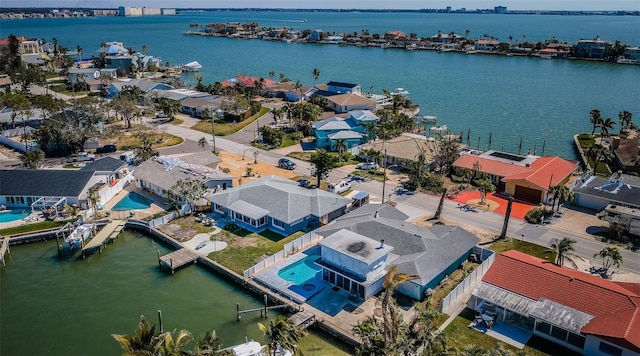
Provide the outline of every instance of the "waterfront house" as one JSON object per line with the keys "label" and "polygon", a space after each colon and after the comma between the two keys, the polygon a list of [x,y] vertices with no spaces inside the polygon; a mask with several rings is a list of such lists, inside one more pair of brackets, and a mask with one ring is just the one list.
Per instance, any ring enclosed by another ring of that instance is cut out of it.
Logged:
{"label": "waterfront house", "polygon": [[496,40],[487,40],[481,39],[476,41],[474,45],[474,49],[477,51],[486,52],[498,52],[500,42]]}
{"label": "waterfront house", "polygon": [[[4,205],[10,208],[22,208],[36,210],[54,207],[62,208],[65,204],[70,205],[76,205],[82,209],[90,208],[88,193],[90,188],[94,188],[100,197],[98,204],[105,204],[116,192],[112,194],[102,194],[107,190],[121,189],[123,184],[114,188],[113,180],[109,181],[110,177],[114,177],[114,172],[105,173],[100,170],[89,169],[81,170],[73,170],[69,169],[61,170],[48,169],[38,170],[0,170],[0,205]],[[92,167],[97,169],[98,165]],[[118,179],[123,177],[118,175]]]}
{"label": "waterfront house", "polygon": [[343,113],[356,110],[363,110],[376,111],[376,102],[364,97],[359,94],[349,93],[344,94],[338,94],[325,97],[329,101],[328,107],[337,113]]}
{"label": "waterfront house", "polygon": [[453,33],[443,33],[439,32],[431,36],[430,39],[432,42],[441,43],[449,43],[456,42],[459,40],[463,39],[463,36]]}
{"label": "waterfront house", "polygon": [[211,98],[206,99],[198,98],[188,97],[182,100],[181,103],[182,107],[181,111],[186,114],[194,117],[203,119],[212,117],[212,116],[218,114],[216,113],[222,114],[221,108],[224,103],[224,98],[220,96],[214,96]]}
{"label": "waterfront house", "polygon": [[203,155],[198,153],[191,154],[164,156],[158,156],[144,162],[132,172],[137,187],[146,190],[164,198],[167,198],[172,189],[177,182],[181,180],[197,180],[202,182],[210,191],[223,190],[232,187],[232,182],[234,177],[217,168],[217,164],[220,160],[216,157],[210,154]]}
{"label": "waterfront house", "polygon": [[632,138],[627,138],[613,137],[611,140],[611,148],[614,154],[614,164],[617,170],[621,170],[624,172],[631,172],[640,173],[640,166],[637,164],[640,159],[640,137],[637,136]]}
{"label": "waterfront house", "polygon": [[594,40],[580,40],[576,43],[575,50],[575,56],[579,58],[591,58],[604,59],[608,55],[608,51],[613,45],[613,43],[606,41],[601,41],[599,38]]}
{"label": "waterfront house", "polygon": [[316,42],[320,41],[322,37],[323,31],[319,29],[316,29],[311,31],[306,40],[308,42]]}
{"label": "waterfront house", "polygon": [[640,283],[616,282],[571,269],[557,266],[547,261],[515,250],[501,253],[496,259],[473,292],[467,304],[469,308],[492,315],[496,322],[527,330],[532,334],[563,346],[573,351],[586,355],[638,355],[640,351]]}
{"label": "waterfront house", "polygon": [[[174,88],[167,84],[155,82],[147,80],[141,79],[131,79],[133,80],[119,81],[115,81],[110,84],[106,87],[106,97],[109,98],[119,97],[122,91],[124,86],[131,86],[139,88],[143,96],[148,93],[154,91],[169,90]],[[111,71],[102,69],[99,73],[115,77],[115,73]],[[98,74],[98,79],[100,76]]]}
{"label": "waterfront house", "polygon": [[624,52],[624,57],[625,57],[632,60],[636,60],[640,61],[640,47],[634,46],[636,47],[627,47]]}
{"label": "waterfront house", "polygon": [[524,156],[490,150],[480,155],[463,154],[452,164],[459,174],[461,169],[471,170],[475,179],[482,173],[487,174],[492,183],[496,186],[498,191],[502,191],[518,200],[537,204],[550,199],[547,195],[549,188],[558,185],[566,184],[578,167],[578,162],[555,156],[538,157],[534,156]]}
{"label": "waterfront house", "polygon": [[324,148],[330,151],[336,151],[336,141],[342,139],[346,140],[347,149],[350,149],[367,141],[369,134],[363,124],[369,123],[374,124],[380,120],[371,110],[355,110],[349,112],[349,116],[345,118],[335,116],[318,122],[314,123],[313,128],[317,148]]}
{"label": "waterfront house", "polygon": [[377,205],[365,205],[316,230],[324,239],[320,241],[321,257],[319,263],[323,268],[323,279],[361,299],[365,300],[381,291],[385,274],[390,267],[397,266],[399,272],[420,276],[418,279],[401,284],[396,290],[401,293],[417,300],[421,300],[445,278],[460,266],[469,256],[474,246],[480,241],[478,237],[457,226],[435,225],[430,228],[420,227],[406,221],[409,217],[390,205],[381,204]]}
{"label": "waterfront house", "polygon": [[574,205],[597,210],[600,210],[611,204],[637,209],[640,209],[640,178],[634,176],[617,173],[614,173],[609,179],[595,176],[588,172],[586,172],[570,186],[574,194]]}
{"label": "waterfront house", "polygon": [[409,163],[416,161],[425,162],[431,168],[433,168],[434,157],[433,153],[437,151],[438,142],[431,138],[420,135],[407,133],[404,133],[396,137],[388,140],[376,140],[359,146],[351,152],[362,156],[362,151],[372,149],[386,155],[386,165],[396,165],[405,168],[410,168]]}
{"label": "waterfront house", "polygon": [[206,197],[212,204],[213,211],[222,214],[239,226],[253,232],[260,232],[267,229],[279,234],[285,236],[304,229],[326,224],[345,213],[347,206],[351,201],[350,199],[318,189],[308,189],[300,186],[294,181],[275,176],[268,176],[244,184],[239,186],[212,194]]}
{"label": "waterfront house", "polygon": [[338,94],[343,94],[347,93],[356,94],[362,94],[362,87],[358,84],[347,83],[343,82],[331,81],[326,84],[326,89],[329,93]]}
{"label": "waterfront house", "polygon": [[224,87],[232,87],[236,85],[241,85],[246,88],[255,88],[257,84],[263,88],[271,86],[277,83],[277,82],[273,80],[260,77],[255,77],[243,75],[241,75],[222,81],[221,84]]}

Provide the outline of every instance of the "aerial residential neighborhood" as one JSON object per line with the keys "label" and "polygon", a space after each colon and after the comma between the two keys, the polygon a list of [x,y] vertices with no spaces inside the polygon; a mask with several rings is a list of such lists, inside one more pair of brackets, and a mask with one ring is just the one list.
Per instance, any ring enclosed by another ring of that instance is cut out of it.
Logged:
{"label": "aerial residential neighborhood", "polygon": [[[313,68],[313,84],[306,78],[289,78],[283,73],[245,74],[205,83],[200,62],[170,65],[143,45],[139,50],[118,41],[97,43],[87,50],[56,39],[26,38],[14,33],[1,40],[0,115],[0,257],[3,279],[16,268],[26,248],[48,244],[46,258],[67,267],[104,263],[129,240],[150,241],[157,258],[152,265],[158,285],[179,280],[188,270],[201,269],[225,281],[212,299],[227,299],[237,305],[224,313],[236,316],[225,323],[237,325],[277,315],[276,321],[260,322],[261,344],[242,334],[245,343],[210,341],[213,348],[239,355],[291,354],[316,349],[332,354],[427,354],[473,354],[494,349],[510,354],[640,355],[640,195],[638,129],[628,108],[619,108],[619,122],[603,117],[598,108],[582,114],[594,131],[567,133],[577,157],[546,154],[544,145],[514,152],[489,144],[485,150],[468,131],[454,132],[402,88],[369,90],[344,78],[320,78],[322,69]],[[469,41],[467,35],[440,33],[421,39],[393,30],[376,39],[365,33],[337,36],[317,30],[307,33],[261,29],[257,23],[212,23],[205,26],[190,24],[189,36],[239,38],[344,45],[482,53],[504,52],[504,42],[487,38]],[[565,46],[548,43],[545,48],[508,46],[509,52],[558,57],[608,58],[620,46],[598,39]],[[270,339],[277,325],[311,339],[312,346]],[[176,15],[173,9],[120,7],[119,16]],[[158,310],[159,333],[152,340],[177,336],[162,329],[162,313]],[[127,353],[126,335],[109,332]],[[181,286],[184,299],[198,299]],[[142,315],[138,328],[150,327]],[[636,60],[623,51],[618,59]]]}

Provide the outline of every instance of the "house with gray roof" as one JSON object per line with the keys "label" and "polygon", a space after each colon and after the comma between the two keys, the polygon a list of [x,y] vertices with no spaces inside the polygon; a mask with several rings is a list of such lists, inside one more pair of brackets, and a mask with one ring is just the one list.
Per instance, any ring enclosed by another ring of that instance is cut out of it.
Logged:
{"label": "house with gray roof", "polygon": [[294,181],[276,176],[268,176],[239,186],[209,195],[206,199],[212,203],[212,209],[216,212],[224,215],[242,228],[255,232],[260,232],[268,229],[281,235],[286,236],[309,227],[315,227],[322,224],[326,224],[345,213],[347,206],[351,200],[319,189],[308,189],[301,187]]}
{"label": "house with gray roof", "polygon": [[572,183],[571,188],[574,194],[574,205],[580,206],[592,209],[599,210],[604,208],[610,204],[622,206],[640,210],[640,179],[634,176],[615,173],[609,178],[596,177],[587,172],[578,179]]}
{"label": "house with gray roof", "polygon": [[225,173],[221,170],[200,164],[190,163],[197,160],[192,160],[187,156],[158,156],[144,162],[133,171],[137,187],[151,192],[166,198],[174,185],[181,180],[190,180],[194,179],[202,181],[210,190],[223,190],[232,187],[233,176]]}
{"label": "house with gray roof", "polygon": [[105,185],[106,181],[104,176],[96,175],[94,171],[86,170],[72,170],[68,169],[60,170],[24,170],[0,170],[0,205],[4,205],[9,208],[17,208],[34,209],[38,207],[46,208],[54,206],[72,205],[77,204],[80,208],[85,209],[89,207],[87,191],[92,187]]}
{"label": "house with gray roof", "polygon": [[106,87],[107,96],[108,98],[119,97],[122,90],[124,86],[131,86],[138,87],[143,95],[155,90],[156,91],[160,91],[173,89],[173,87],[167,84],[141,79],[131,79],[133,80],[121,81],[115,81]]}
{"label": "house with gray roof", "polygon": [[421,227],[406,221],[408,216],[389,205],[365,205],[316,230],[324,239],[319,243],[321,247],[321,257],[319,263],[323,268],[323,279],[333,285],[346,290],[356,297],[366,300],[381,291],[385,273],[393,266],[397,266],[399,272],[420,276],[419,279],[407,282],[398,287],[396,291],[418,300],[422,300],[430,289],[435,288],[444,278],[455,270],[467,259],[473,248],[481,239],[458,226],[435,225],[430,228]]}

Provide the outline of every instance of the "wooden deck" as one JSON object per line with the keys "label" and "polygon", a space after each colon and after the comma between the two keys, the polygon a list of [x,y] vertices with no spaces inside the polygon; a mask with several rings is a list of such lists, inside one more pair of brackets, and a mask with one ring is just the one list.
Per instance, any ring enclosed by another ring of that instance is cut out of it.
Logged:
{"label": "wooden deck", "polygon": [[115,239],[124,228],[125,224],[125,220],[114,220],[110,222],[98,232],[96,236],[91,239],[82,249],[82,254],[84,259],[85,252],[99,247],[101,253],[103,245],[108,241]]}
{"label": "wooden deck", "polygon": [[4,267],[5,265],[6,267],[5,258],[5,254],[8,252],[10,255],[9,244],[9,237],[7,236],[2,239],[2,243],[0,247],[0,261]]}
{"label": "wooden deck", "polygon": [[165,255],[159,258],[160,267],[161,269],[163,265],[169,268],[173,274],[175,270],[187,264],[192,263],[197,261],[200,256],[194,251],[188,248],[182,248],[180,249]]}
{"label": "wooden deck", "polygon": [[313,314],[302,311],[300,311],[295,314],[287,319],[288,322],[293,325],[304,329],[308,328],[310,326],[315,323],[315,315]]}

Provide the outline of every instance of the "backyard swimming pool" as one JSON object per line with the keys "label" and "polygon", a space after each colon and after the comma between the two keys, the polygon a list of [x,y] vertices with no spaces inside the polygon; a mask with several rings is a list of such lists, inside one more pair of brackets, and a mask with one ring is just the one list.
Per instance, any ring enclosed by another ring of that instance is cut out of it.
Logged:
{"label": "backyard swimming pool", "polygon": [[278,273],[279,277],[295,285],[301,285],[305,282],[315,277],[320,272],[322,268],[314,263],[321,256],[317,255],[309,255],[280,270]]}
{"label": "backyard swimming pool", "polygon": [[25,209],[9,209],[0,211],[0,223],[10,222],[22,219],[26,217],[31,213],[30,209],[29,209],[23,208]]}
{"label": "backyard swimming pool", "polygon": [[146,209],[150,207],[153,202],[152,200],[134,192],[129,192],[126,196],[119,201],[111,210],[116,211],[138,210],[142,209]]}

